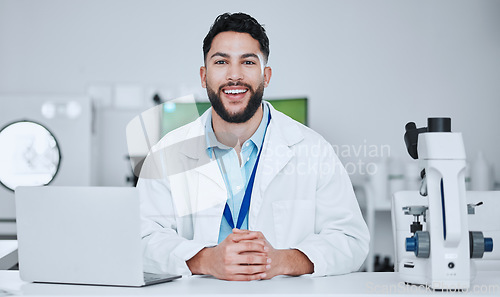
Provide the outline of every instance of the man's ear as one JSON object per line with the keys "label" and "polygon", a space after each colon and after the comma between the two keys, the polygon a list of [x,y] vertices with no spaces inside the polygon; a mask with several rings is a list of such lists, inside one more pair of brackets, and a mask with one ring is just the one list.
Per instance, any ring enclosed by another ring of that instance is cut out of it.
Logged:
{"label": "man's ear", "polygon": [[272,71],[271,67],[267,66],[264,69],[264,87],[266,87],[268,86],[272,75]]}
{"label": "man's ear", "polygon": [[206,68],[205,66],[201,66],[200,68],[200,72],[201,86],[204,88],[206,88]]}

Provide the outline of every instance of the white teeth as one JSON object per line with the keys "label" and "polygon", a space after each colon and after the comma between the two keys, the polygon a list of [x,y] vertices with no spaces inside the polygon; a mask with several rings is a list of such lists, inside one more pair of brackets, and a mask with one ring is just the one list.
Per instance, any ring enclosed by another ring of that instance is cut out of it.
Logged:
{"label": "white teeth", "polygon": [[244,89],[233,89],[229,90],[224,90],[224,93],[229,94],[237,94],[244,93],[248,90]]}

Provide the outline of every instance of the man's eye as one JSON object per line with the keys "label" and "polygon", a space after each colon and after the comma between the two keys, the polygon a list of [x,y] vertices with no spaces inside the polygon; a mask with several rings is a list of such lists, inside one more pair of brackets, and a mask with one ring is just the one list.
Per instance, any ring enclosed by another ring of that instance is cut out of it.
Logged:
{"label": "man's eye", "polygon": [[255,65],[256,63],[252,61],[244,61],[244,64],[247,65]]}
{"label": "man's eye", "polygon": [[222,60],[218,60],[220,61],[215,61],[215,64],[226,64],[226,61]]}

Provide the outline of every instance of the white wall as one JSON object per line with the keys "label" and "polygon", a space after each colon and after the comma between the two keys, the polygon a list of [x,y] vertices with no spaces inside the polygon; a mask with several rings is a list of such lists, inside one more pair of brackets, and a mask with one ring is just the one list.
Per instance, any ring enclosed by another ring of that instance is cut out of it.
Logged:
{"label": "white wall", "polygon": [[[270,64],[273,68],[273,76],[266,97],[307,96],[310,100],[310,126],[342,149],[344,162],[371,162],[378,159],[361,151],[361,158],[355,157],[355,151],[341,146],[346,145],[359,149],[390,146],[390,154],[408,160],[403,141],[404,123],[414,121],[423,127],[428,116],[452,116],[454,130],[463,132],[470,160],[481,148],[489,160],[494,162],[500,177],[499,136],[500,116],[500,1],[253,1],[249,2],[227,1],[30,1],[0,0],[0,93],[15,93],[86,94],[90,85],[102,85],[111,88],[116,84],[133,84],[149,90],[160,87],[171,97],[194,93],[199,97],[205,96],[199,84],[198,69],[202,62],[202,40],[214,18],[221,12],[245,11],[255,16],[267,28],[271,43]],[[141,103],[134,109],[116,109],[111,105],[99,111],[100,164],[96,172],[100,184],[123,185],[127,169],[124,131],[126,123],[141,110],[148,108],[151,104]]]}

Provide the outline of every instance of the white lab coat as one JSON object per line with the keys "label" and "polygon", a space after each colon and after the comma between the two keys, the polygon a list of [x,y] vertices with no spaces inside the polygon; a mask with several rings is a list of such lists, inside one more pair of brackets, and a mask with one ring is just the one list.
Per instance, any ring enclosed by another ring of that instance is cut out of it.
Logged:
{"label": "white lab coat", "polygon": [[[314,265],[314,276],[341,274],[355,271],[362,265],[368,252],[369,232],[363,219],[347,173],[330,145],[317,133],[277,111],[269,104],[272,118],[265,136],[263,150],[256,175],[249,213],[249,229],[261,231],[274,248],[283,249],[293,248],[302,251]],[[142,230],[144,254],[144,269],[149,272],[191,275],[186,262],[203,248],[217,245],[219,229],[227,196],[226,188],[216,160],[210,159],[206,152],[205,130],[204,125],[209,110],[197,120],[166,135],[152,150],[144,163],[138,185],[141,195]]]}

